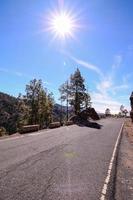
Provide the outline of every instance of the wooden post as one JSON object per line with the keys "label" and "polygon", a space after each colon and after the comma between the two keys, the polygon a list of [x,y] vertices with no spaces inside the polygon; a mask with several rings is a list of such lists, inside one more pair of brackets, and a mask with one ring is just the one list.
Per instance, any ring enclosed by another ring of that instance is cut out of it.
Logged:
{"label": "wooden post", "polygon": [[130,97],[131,109],[130,116],[133,123],[133,91]]}

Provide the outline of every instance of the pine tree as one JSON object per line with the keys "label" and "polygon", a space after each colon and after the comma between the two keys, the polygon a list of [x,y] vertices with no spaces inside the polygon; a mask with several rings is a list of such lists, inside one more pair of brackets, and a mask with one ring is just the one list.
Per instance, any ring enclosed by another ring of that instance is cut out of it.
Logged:
{"label": "pine tree", "polygon": [[32,124],[37,124],[39,121],[39,103],[40,93],[43,89],[42,85],[42,81],[40,80],[33,79],[33,81],[32,79],[28,85],[26,85],[26,91],[27,103],[30,109],[30,116],[29,123]]}
{"label": "pine tree", "polygon": [[23,97],[20,93],[17,99],[18,101],[17,105],[17,109],[19,114],[18,113],[17,127],[20,128],[24,125],[27,125],[29,121],[29,107],[26,103],[26,100],[24,95]]}
{"label": "pine tree", "polygon": [[39,99],[39,103],[38,101],[39,105],[39,120],[40,128],[42,129],[44,126],[46,116],[47,108],[46,104],[47,102],[47,97],[46,92],[43,88],[40,92]]}
{"label": "pine tree", "polygon": [[43,128],[44,126],[48,127],[48,125],[52,122],[53,118],[52,120],[53,109],[54,103],[54,98],[52,93],[47,94],[47,91],[46,90],[42,90],[41,95],[40,93],[39,106],[39,120],[40,128]]}
{"label": "pine tree", "polygon": [[105,115],[107,116],[111,116],[111,112],[109,108],[108,107],[105,111]]}
{"label": "pine tree", "polygon": [[47,97],[47,103],[48,101],[47,105],[48,104],[47,110],[48,116],[47,114],[48,123],[51,123],[53,120],[53,112],[54,100],[53,93],[49,93]]}
{"label": "pine tree", "polygon": [[84,102],[85,106],[84,104],[85,109],[88,109],[86,108],[91,107],[91,98],[89,93],[87,92],[85,93],[84,94]]}
{"label": "pine tree", "polygon": [[77,69],[73,75],[71,75],[70,80],[70,100],[69,100],[71,105],[74,107],[75,113],[77,116],[80,112],[82,107],[83,107],[85,101],[86,87],[85,89],[84,79],[81,75],[81,74],[78,68]]}
{"label": "pine tree", "polygon": [[29,124],[39,124],[41,129],[44,125],[45,123],[47,127],[52,120],[52,114],[54,102],[53,94],[52,93],[48,93],[47,95],[47,90],[43,88],[42,82],[43,81],[34,79],[35,80],[30,81],[30,84],[26,86],[26,92],[27,104],[29,107]]}
{"label": "pine tree", "polygon": [[[68,111],[69,102],[70,90],[70,85],[68,81],[65,82],[65,83],[60,86],[59,90],[60,94],[61,105],[62,107],[62,103],[65,101],[66,102],[67,110],[67,116],[66,117],[68,122],[69,112],[68,114],[69,109]],[[61,120],[62,122],[62,119]]]}

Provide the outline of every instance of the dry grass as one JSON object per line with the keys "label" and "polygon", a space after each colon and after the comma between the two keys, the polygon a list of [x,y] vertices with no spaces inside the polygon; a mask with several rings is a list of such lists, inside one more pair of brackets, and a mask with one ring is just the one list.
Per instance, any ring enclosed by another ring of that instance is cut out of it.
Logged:
{"label": "dry grass", "polygon": [[125,133],[126,133],[131,143],[133,143],[133,124],[130,119],[127,119],[125,123],[124,130],[125,128]]}

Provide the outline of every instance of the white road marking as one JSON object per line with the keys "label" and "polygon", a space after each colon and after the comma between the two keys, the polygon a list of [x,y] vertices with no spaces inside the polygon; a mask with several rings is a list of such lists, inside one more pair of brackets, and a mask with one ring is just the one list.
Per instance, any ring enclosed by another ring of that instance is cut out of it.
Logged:
{"label": "white road marking", "polygon": [[113,152],[109,165],[107,175],[105,179],[105,180],[102,190],[100,200],[106,200],[106,196],[109,182],[110,182],[110,179],[112,171],[114,161],[116,153],[118,146],[121,136],[124,124],[124,122],[121,127],[117,138]]}
{"label": "white road marking", "polygon": [[102,195],[100,199],[100,200],[104,200],[105,198],[104,197],[106,196]]}

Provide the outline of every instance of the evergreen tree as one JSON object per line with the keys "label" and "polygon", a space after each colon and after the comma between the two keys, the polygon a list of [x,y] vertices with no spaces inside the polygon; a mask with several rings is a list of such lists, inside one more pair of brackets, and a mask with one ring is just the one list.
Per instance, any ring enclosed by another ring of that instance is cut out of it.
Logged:
{"label": "evergreen tree", "polygon": [[30,116],[29,123],[32,124],[37,124],[39,121],[39,102],[40,94],[43,89],[42,85],[42,81],[40,80],[33,79],[33,81],[32,79],[28,85],[26,85],[26,91],[27,103],[30,109]]}
{"label": "evergreen tree", "polygon": [[77,69],[73,75],[71,75],[70,80],[70,100],[69,100],[71,105],[74,107],[75,113],[77,116],[81,110],[82,106],[83,107],[85,101],[86,87],[85,89],[84,79],[81,75],[81,74],[78,68]]}
{"label": "evergreen tree", "polygon": [[111,112],[109,108],[108,107],[105,111],[105,115],[107,116],[111,116]]}
{"label": "evergreen tree", "polygon": [[85,93],[84,94],[84,102],[85,106],[84,106],[86,110],[88,107],[91,107],[91,98],[89,93],[87,92]]}
{"label": "evergreen tree", "polygon": [[[66,101],[67,111],[67,118],[66,116],[68,122],[68,116],[69,118],[68,113],[69,115],[68,110],[69,103],[70,91],[70,85],[67,80],[65,83],[60,86],[59,90],[60,94],[61,105],[62,107],[62,102]],[[61,120],[62,122],[62,119]]]}
{"label": "evergreen tree", "polygon": [[0,124],[1,130],[4,130],[3,127],[7,130],[7,133],[11,134],[17,132],[17,128],[21,129],[20,128],[25,125],[39,124],[42,129],[46,123],[47,127],[51,121],[52,123],[53,117],[53,111],[54,101],[53,94],[51,93],[47,93],[46,89],[43,88],[43,85],[41,80],[32,79],[30,82],[26,87],[26,95],[21,95],[21,94],[16,98],[6,94],[0,92]]}
{"label": "evergreen tree", "polygon": [[85,109],[91,106],[91,98],[88,92],[86,92],[86,90],[84,82],[84,78],[82,77],[80,72],[78,68],[77,69],[74,74],[70,76],[70,84],[67,80],[64,84],[61,85],[59,89],[60,95],[61,104],[62,106],[62,102],[66,102],[67,108],[67,121],[68,119],[68,104],[72,105],[74,108],[75,114],[78,115],[81,110],[81,109],[85,108]]}
{"label": "evergreen tree", "polygon": [[44,126],[44,124],[46,116],[47,108],[46,104],[47,102],[47,97],[46,92],[43,88],[40,92],[39,99],[39,104],[38,102],[39,106],[39,120],[40,128],[43,128]]}
{"label": "evergreen tree", "polygon": [[51,123],[53,120],[53,112],[54,100],[53,93],[49,93],[47,96],[47,107],[46,118],[47,124]]}
{"label": "evergreen tree", "polygon": [[54,104],[54,100],[52,92],[47,94],[47,90],[43,88],[42,82],[43,81],[34,79],[35,80],[30,81],[30,84],[26,86],[26,92],[27,104],[29,107],[29,116],[30,116],[29,120],[29,124],[40,124],[40,128],[43,128],[46,123],[46,125],[47,127],[52,120],[52,113]]}
{"label": "evergreen tree", "polygon": [[17,105],[17,109],[19,114],[18,113],[17,127],[20,128],[24,125],[27,125],[29,121],[29,115],[30,117],[29,112],[29,107],[26,103],[26,99],[24,95],[23,97],[20,93],[17,99],[17,103],[18,101]]}

